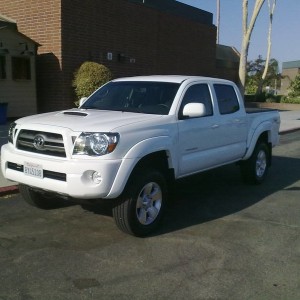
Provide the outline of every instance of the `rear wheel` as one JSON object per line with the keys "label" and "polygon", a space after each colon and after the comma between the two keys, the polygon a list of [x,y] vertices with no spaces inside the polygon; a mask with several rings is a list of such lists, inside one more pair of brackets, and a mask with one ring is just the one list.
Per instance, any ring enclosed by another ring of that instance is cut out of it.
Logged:
{"label": "rear wheel", "polygon": [[157,229],[162,218],[167,196],[167,186],[166,181],[162,173],[153,169],[147,169],[143,171],[140,170],[134,174],[124,192],[120,197],[117,204],[113,209],[113,215],[116,223],[120,230],[136,236],[145,236]]}
{"label": "rear wheel", "polygon": [[19,189],[20,193],[25,201],[32,206],[43,209],[52,209],[61,207],[65,205],[65,204],[64,200],[53,196],[47,196],[34,190],[28,186],[20,184],[19,185]]}
{"label": "rear wheel", "polygon": [[247,160],[242,162],[241,165],[241,173],[243,178],[245,182],[253,184],[258,184],[262,183],[265,179],[268,171],[270,160],[270,152],[268,147],[266,143],[262,142],[256,144],[256,146],[251,157]]}

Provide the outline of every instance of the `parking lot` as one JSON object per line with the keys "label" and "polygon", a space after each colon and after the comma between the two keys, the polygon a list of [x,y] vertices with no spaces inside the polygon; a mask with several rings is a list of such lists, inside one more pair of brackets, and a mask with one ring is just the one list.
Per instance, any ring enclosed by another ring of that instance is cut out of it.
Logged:
{"label": "parking lot", "polygon": [[281,136],[281,145],[274,150],[274,160],[266,182],[259,186],[246,186],[241,180],[238,167],[234,165],[228,166],[186,179],[177,184],[161,229],[152,236],[145,238],[136,238],[121,233],[116,227],[110,213],[109,205],[103,204],[93,208],[74,205],[54,210],[39,210],[24,203],[18,194],[0,198],[0,299],[177,299],[300,299],[300,131]]}

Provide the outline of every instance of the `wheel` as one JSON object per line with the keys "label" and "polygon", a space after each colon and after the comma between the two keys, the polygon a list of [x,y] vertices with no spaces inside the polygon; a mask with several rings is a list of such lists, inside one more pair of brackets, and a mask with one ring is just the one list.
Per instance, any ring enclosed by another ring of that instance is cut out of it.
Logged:
{"label": "wheel", "polygon": [[45,209],[52,209],[64,206],[65,204],[63,200],[55,197],[47,197],[41,193],[35,191],[28,186],[20,184],[19,185],[19,189],[20,193],[25,201],[30,205],[38,208]]}
{"label": "wheel", "polygon": [[146,169],[143,171],[140,170],[133,175],[125,189],[124,193],[121,195],[117,205],[113,209],[113,217],[119,229],[126,233],[137,236],[145,236],[151,233],[158,227],[162,217],[167,197],[167,186],[166,181],[161,172],[151,169]]}
{"label": "wheel", "polygon": [[241,163],[241,173],[243,178],[246,183],[257,184],[261,184],[265,179],[268,171],[270,159],[270,152],[268,147],[265,143],[261,142],[256,145],[256,146],[253,152],[253,153],[249,159]]}

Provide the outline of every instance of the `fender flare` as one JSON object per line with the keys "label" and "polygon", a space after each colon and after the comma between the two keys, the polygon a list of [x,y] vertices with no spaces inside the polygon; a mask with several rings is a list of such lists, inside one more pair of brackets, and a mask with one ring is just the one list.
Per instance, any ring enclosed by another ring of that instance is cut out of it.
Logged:
{"label": "fender flare", "polygon": [[174,160],[173,153],[169,150],[172,149],[171,140],[169,136],[160,136],[143,140],[138,143],[131,148],[126,154],[122,160],[121,164],[117,173],[110,191],[105,198],[115,198],[119,196],[123,191],[132,172],[140,160],[144,157],[148,155],[156,152],[165,151],[168,153],[168,163],[170,167],[173,167]]}
{"label": "fender flare", "polygon": [[264,121],[266,122],[263,122],[256,128],[251,137],[250,136],[251,133],[249,133],[248,138],[247,145],[247,149],[244,157],[243,160],[247,160],[251,156],[258,141],[260,137],[263,133],[267,132],[268,136],[268,143],[272,142],[272,137],[270,136],[272,132],[272,122],[268,121]]}

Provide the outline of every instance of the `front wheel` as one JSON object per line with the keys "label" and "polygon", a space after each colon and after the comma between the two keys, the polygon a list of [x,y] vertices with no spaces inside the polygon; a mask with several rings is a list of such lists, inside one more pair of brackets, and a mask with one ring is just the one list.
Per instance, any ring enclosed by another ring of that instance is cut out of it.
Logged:
{"label": "front wheel", "polygon": [[270,152],[268,146],[264,143],[262,142],[257,144],[253,152],[253,153],[249,159],[241,163],[241,173],[243,178],[246,183],[256,184],[260,184],[261,183],[265,180],[268,170],[270,162]]}
{"label": "front wheel", "polygon": [[113,209],[113,216],[118,228],[124,232],[137,236],[146,236],[155,230],[158,226],[162,218],[163,213],[167,196],[167,186],[166,181],[162,173],[156,170],[151,169],[147,169],[143,171],[140,170],[133,175],[128,184],[124,192],[118,200],[118,204]]}

